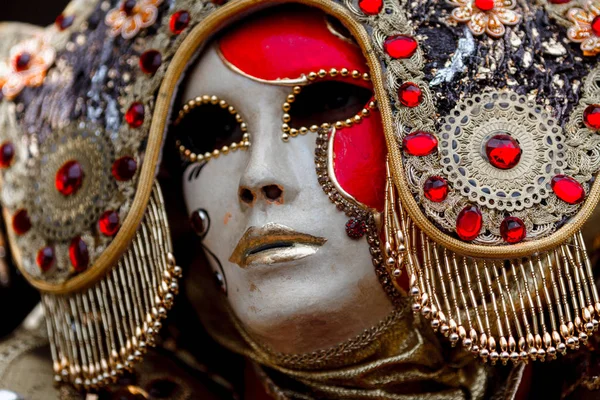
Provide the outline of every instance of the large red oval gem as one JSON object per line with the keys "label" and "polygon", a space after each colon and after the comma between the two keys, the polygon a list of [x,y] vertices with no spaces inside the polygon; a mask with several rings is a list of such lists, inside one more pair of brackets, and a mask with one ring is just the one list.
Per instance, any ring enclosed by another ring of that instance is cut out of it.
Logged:
{"label": "large red oval gem", "polygon": [[55,261],[55,255],[54,250],[51,246],[47,246],[40,249],[37,254],[36,261],[38,266],[42,272],[47,272],[53,265]]}
{"label": "large red oval gem", "polygon": [[593,130],[600,130],[600,104],[593,104],[586,107],[583,114],[583,118],[585,125],[589,128]]}
{"label": "large red oval gem", "polygon": [[500,226],[500,232],[503,239],[508,243],[512,244],[517,243],[521,241],[525,238],[526,234],[526,229],[525,225],[522,220],[516,217],[509,216],[505,218],[502,222]]}
{"label": "large red oval gem", "polygon": [[131,179],[135,175],[137,168],[137,163],[134,158],[129,156],[125,156],[118,159],[113,163],[112,168],[112,174],[114,178],[118,181],[127,181]]}
{"label": "large red oval gem", "polygon": [[376,15],[380,13],[383,7],[383,0],[359,0],[358,4],[361,11],[367,15]]}
{"label": "large red oval gem", "polygon": [[182,10],[175,13],[171,16],[170,21],[169,27],[172,33],[178,35],[182,33],[188,26],[191,20],[190,13],[184,10]]}
{"label": "large red oval gem", "polygon": [[14,215],[12,221],[12,227],[14,232],[18,235],[23,235],[31,229],[31,222],[27,210],[23,209],[19,209]]}
{"label": "large red oval gem", "polygon": [[126,113],[125,117],[126,121],[130,127],[135,128],[139,128],[143,124],[144,120],[145,112],[143,103],[135,102],[130,107]]}
{"label": "large red oval gem", "polygon": [[10,142],[4,142],[0,147],[0,168],[7,168],[11,166],[14,158],[15,153],[15,149],[14,145]]}
{"label": "large red oval gem", "polygon": [[422,101],[422,92],[418,85],[411,82],[407,82],[402,84],[398,92],[400,103],[405,106],[412,108],[418,106]]}
{"label": "large red oval gem", "polygon": [[57,171],[55,179],[55,187],[62,195],[67,196],[73,195],[79,190],[83,183],[84,173],[80,163],[74,160],[71,160],[67,162]]}
{"label": "large red oval gem", "polygon": [[600,15],[593,18],[591,25],[592,30],[596,36],[600,36]]}
{"label": "large red oval gem", "polygon": [[71,242],[69,248],[69,255],[71,263],[76,271],[81,272],[88,268],[89,262],[89,253],[87,245],[84,240],[80,237],[75,237]]}
{"label": "large red oval gem", "polygon": [[436,137],[432,134],[428,132],[422,131],[415,131],[404,137],[403,142],[403,149],[406,154],[414,156],[426,156],[434,153],[437,149],[438,142]]}
{"label": "large red oval gem", "polygon": [[113,210],[108,210],[101,215],[99,219],[99,229],[103,235],[108,236],[114,236],[118,232],[120,225],[120,221],[119,216],[117,212]]}
{"label": "large red oval gem", "polygon": [[555,4],[565,4],[570,2],[572,0],[549,0],[550,3]]}
{"label": "large red oval gem", "polygon": [[475,6],[481,10],[484,11],[489,11],[493,9],[494,7],[494,1],[496,0],[475,0]]}
{"label": "large red oval gem", "polygon": [[461,240],[470,241],[476,238],[481,231],[483,219],[480,211],[475,205],[468,205],[458,215],[456,223],[456,231]]}
{"label": "large red oval gem", "polygon": [[448,194],[448,186],[447,181],[443,178],[439,176],[432,176],[427,179],[424,184],[424,194],[426,198],[433,202],[441,202],[445,200]]}
{"label": "large red oval gem", "polygon": [[487,156],[489,161],[494,167],[505,170],[506,169],[511,169],[517,165],[521,157],[522,151],[517,141],[509,135],[505,134],[498,134],[490,138],[487,142],[485,148]]}
{"label": "large red oval gem", "polygon": [[149,74],[154,74],[162,64],[162,56],[160,52],[156,50],[148,50],[143,53],[140,57],[140,62],[139,60],[140,67],[144,73]]}
{"label": "large red oval gem", "polygon": [[67,15],[61,14],[55,19],[55,24],[60,31],[63,31],[70,27],[73,24],[75,17],[74,15]]}
{"label": "large red oval gem", "polygon": [[395,35],[387,38],[384,43],[384,48],[387,54],[391,57],[395,59],[403,59],[412,57],[416,51],[418,46],[418,43],[413,37],[405,35]]}
{"label": "large red oval gem", "polygon": [[14,65],[15,71],[20,72],[27,70],[29,67],[32,59],[32,55],[31,54],[27,52],[23,52],[16,57],[14,61]]}
{"label": "large red oval gem", "polygon": [[579,203],[584,200],[585,196],[585,192],[582,186],[579,182],[572,178],[568,176],[562,175],[557,175],[552,178],[551,185],[552,189],[558,198],[570,204],[575,204]]}

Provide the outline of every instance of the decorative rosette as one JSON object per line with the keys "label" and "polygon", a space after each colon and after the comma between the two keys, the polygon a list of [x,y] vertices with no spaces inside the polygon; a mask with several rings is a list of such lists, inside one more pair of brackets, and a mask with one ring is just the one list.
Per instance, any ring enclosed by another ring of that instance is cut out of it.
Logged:
{"label": "decorative rosette", "polygon": [[34,37],[15,46],[11,49],[8,60],[4,62],[0,62],[0,88],[2,95],[9,99],[15,98],[26,87],[34,87],[42,84],[46,76],[47,71],[53,63],[55,58],[55,52],[53,48],[47,44],[43,37]]}
{"label": "decorative rosette", "polygon": [[[567,138],[560,125],[552,117],[550,111],[513,92],[501,91],[475,95],[460,102],[441,122],[438,133],[414,132],[404,137],[403,143],[408,181],[425,214],[446,232],[454,234],[464,241],[492,245],[512,244],[544,237],[556,231],[562,223],[577,212],[589,189],[591,178],[600,168],[599,141],[596,134],[583,123],[579,123],[578,136],[571,135]],[[578,119],[575,112],[573,122]]]}
{"label": "decorative rosette", "polygon": [[600,1],[589,0],[584,3],[584,8],[574,7],[568,10],[567,17],[572,23],[567,32],[568,38],[572,41],[580,44],[582,52],[587,56],[593,56],[600,53]]}
{"label": "decorative rosette", "polygon": [[486,34],[494,38],[498,38],[504,35],[506,30],[505,25],[515,25],[523,19],[521,14],[516,8],[516,0],[448,0],[448,3],[456,7],[452,12],[451,16],[455,21],[466,24],[473,34],[477,36]]}
{"label": "decorative rosette", "polygon": [[105,21],[110,28],[110,33],[113,37],[121,35],[124,39],[130,39],[134,37],[139,33],[141,29],[147,28],[153,25],[157,21],[158,15],[158,7],[164,0],[122,0],[117,8],[110,10],[106,16]]}

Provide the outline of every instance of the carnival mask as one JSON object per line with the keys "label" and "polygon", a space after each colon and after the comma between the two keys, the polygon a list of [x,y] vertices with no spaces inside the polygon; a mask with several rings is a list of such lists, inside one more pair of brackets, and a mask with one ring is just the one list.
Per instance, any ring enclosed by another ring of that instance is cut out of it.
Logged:
{"label": "carnival mask", "polygon": [[[202,238],[202,243],[235,314],[249,331],[275,350],[299,353],[327,347],[353,336],[384,319],[393,309],[374,273],[367,237],[376,237],[374,221],[365,217],[373,210],[382,210],[385,179],[385,145],[365,62],[357,45],[337,32],[324,14],[301,8],[284,11],[276,9],[255,16],[226,33],[204,52],[182,86],[184,103],[173,127],[182,156],[191,162],[183,175],[184,196],[193,225]],[[335,130],[330,160],[315,166],[317,132],[323,126]],[[327,196],[337,190],[337,209]],[[324,170],[334,159],[333,176]]]}

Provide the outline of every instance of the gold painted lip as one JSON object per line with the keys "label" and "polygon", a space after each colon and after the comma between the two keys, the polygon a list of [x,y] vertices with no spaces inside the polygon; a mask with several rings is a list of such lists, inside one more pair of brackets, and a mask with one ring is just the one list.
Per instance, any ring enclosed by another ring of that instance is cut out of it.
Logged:
{"label": "gold painted lip", "polygon": [[261,227],[250,227],[241,238],[228,261],[239,265],[242,269],[254,264],[259,265],[270,265],[283,262],[297,260],[307,257],[317,252],[318,250],[327,240],[324,238],[298,232],[286,226],[274,223],[269,223]]}

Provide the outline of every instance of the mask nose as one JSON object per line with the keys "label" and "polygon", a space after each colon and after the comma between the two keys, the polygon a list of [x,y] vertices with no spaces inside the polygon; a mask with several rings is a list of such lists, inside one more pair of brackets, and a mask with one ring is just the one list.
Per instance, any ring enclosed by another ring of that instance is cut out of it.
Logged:
{"label": "mask nose", "polygon": [[281,185],[273,184],[268,184],[254,190],[250,188],[246,187],[240,187],[238,196],[240,201],[248,205],[253,205],[255,201],[259,200],[264,200],[268,202],[277,203],[283,203],[284,194],[284,190]]}

